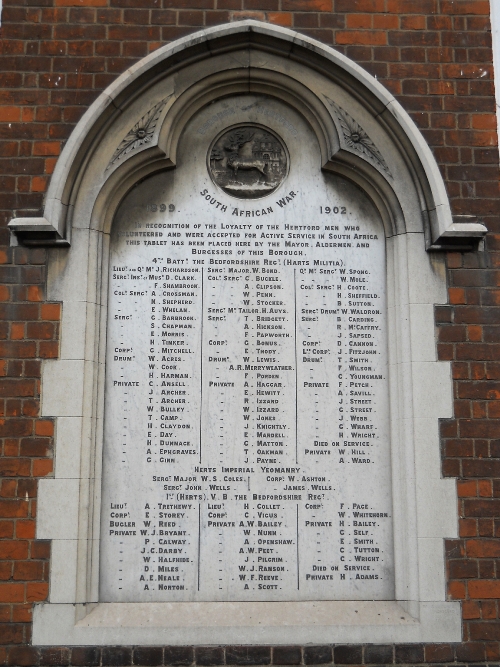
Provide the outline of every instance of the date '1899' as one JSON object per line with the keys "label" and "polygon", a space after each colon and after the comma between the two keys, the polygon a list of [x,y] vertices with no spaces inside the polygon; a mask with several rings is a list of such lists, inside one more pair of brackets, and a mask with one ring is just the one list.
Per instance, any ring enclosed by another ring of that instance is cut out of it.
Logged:
{"label": "date '1899'", "polygon": [[163,203],[161,204],[149,204],[146,206],[146,210],[152,212],[166,212],[168,206],[168,212],[174,212],[175,210],[175,204],[171,204],[167,205]]}

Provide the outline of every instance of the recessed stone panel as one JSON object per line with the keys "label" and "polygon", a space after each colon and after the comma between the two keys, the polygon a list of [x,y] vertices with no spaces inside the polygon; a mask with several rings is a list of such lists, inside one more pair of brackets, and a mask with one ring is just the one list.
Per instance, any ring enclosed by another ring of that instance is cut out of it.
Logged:
{"label": "recessed stone panel", "polygon": [[100,600],[106,602],[389,600],[394,598],[392,508],[388,397],[385,234],[379,214],[363,192],[350,182],[322,172],[316,136],[296,113],[268,97],[240,96],[210,106],[189,122],[179,146],[177,169],[157,175],[138,185],[121,204],[112,229],[110,253],[100,565]]}

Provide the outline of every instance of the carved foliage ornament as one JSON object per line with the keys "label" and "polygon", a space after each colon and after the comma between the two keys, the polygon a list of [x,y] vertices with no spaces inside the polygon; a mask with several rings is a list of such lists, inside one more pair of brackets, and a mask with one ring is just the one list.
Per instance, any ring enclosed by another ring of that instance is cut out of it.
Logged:
{"label": "carved foliage ornament", "polygon": [[149,110],[133,127],[124,138],[115,151],[111,160],[106,169],[108,169],[126,155],[143,145],[151,142],[161,113],[172,95],[169,95]]}
{"label": "carved foliage ornament", "polygon": [[390,176],[392,175],[381,153],[365,131],[349,114],[330,99],[324,96],[333,109],[342,129],[344,141],[348,149],[359,154],[373,162]]}

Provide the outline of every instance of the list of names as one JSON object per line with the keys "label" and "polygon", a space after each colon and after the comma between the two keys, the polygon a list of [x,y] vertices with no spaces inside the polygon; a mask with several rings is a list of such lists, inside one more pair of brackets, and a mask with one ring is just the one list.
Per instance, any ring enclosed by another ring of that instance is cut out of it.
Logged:
{"label": "list of names", "polygon": [[306,219],[294,212],[303,194],[292,190],[264,205],[242,208],[220,202],[213,191],[199,190],[199,212],[165,202],[122,208],[113,228],[110,253],[103,490],[101,529],[101,597],[103,601],[253,601],[390,599],[394,597],[389,426],[385,243],[381,223],[347,196],[311,206]]}

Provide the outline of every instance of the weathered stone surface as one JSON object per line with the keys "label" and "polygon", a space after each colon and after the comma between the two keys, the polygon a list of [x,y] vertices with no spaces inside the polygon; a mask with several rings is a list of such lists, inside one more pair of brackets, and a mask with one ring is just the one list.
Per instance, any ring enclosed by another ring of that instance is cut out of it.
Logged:
{"label": "weathered stone surface", "polygon": [[[385,235],[377,210],[356,186],[322,171],[316,138],[301,118],[281,103],[261,96],[233,98],[199,113],[188,126],[180,143],[177,170],[152,177],[133,190],[121,205],[111,235],[101,555],[101,600],[106,602],[191,601],[386,600],[394,597],[389,426]],[[230,147],[217,144],[224,170],[224,192],[213,183],[213,137],[232,137],[240,123],[245,129],[264,126],[289,152],[289,171],[275,188],[272,158],[249,135]],[[237,199],[238,187],[262,192],[272,180],[271,193],[259,199]],[[244,178],[224,166],[228,160],[244,169]]]}

